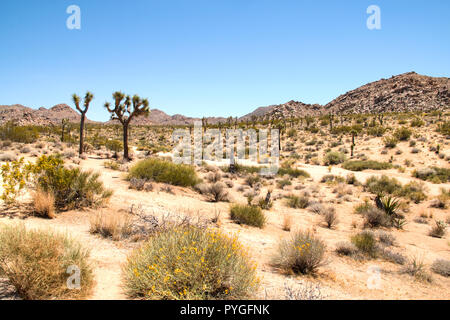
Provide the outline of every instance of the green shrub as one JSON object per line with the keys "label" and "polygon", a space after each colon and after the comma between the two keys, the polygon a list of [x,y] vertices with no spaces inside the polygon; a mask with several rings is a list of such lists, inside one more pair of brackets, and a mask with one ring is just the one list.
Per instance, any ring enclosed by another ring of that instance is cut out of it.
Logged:
{"label": "green shrub", "polygon": [[376,126],[367,129],[367,134],[372,136],[379,137],[383,136],[386,131],[386,128],[380,126]]}
{"label": "green shrub", "polygon": [[364,186],[365,190],[370,192],[374,194],[389,194],[393,195],[396,191],[402,187],[401,183],[395,178],[390,178],[383,174],[380,178],[373,176],[369,177],[366,181]]}
{"label": "green shrub", "polygon": [[421,127],[425,124],[424,121],[418,118],[414,118],[414,119],[410,121],[410,126],[413,127]]}
{"label": "green shrub", "polygon": [[304,170],[292,168],[279,168],[278,173],[278,175],[284,176],[282,175],[288,175],[295,178],[302,177],[309,178],[310,176],[310,174]]}
{"label": "green shrub", "polygon": [[335,152],[331,151],[333,152],[328,152],[325,156],[324,161],[324,165],[334,165],[339,164],[344,162],[346,158],[345,154],[344,154],[340,152]]}
{"label": "green shrub", "polygon": [[263,228],[266,222],[266,218],[264,214],[260,208],[255,206],[235,204],[230,207],[230,215],[232,220],[240,224],[244,224],[257,227],[259,228]]}
{"label": "green shrub", "polygon": [[427,197],[425,187],[423,183],[415,182],[417,181],[413,181],[405,185],[395,193],[398,196],[407,198],[417,204],[427,199]]}
{"label": "green shrub", "polygon": [[287,204],[289,207],[299,209],[297,208],[303,209],[307,208],[310,202],[309,198],[306,196],[300,196],[291,195],[287,196]]}
{"label": "green shrub", "polygon": [[154,158],[151,158],[140,161],[131,168],[128,176],[129,179],[134,178],[144,179],[150,181],[160,182],[185,187],[192,187],[199,183],[199,180],[193,167],[188,165],[178,164],[163,160]]}
{"label": "green shrub", "polygon": [[438,125],[437,132],[439,132],[446,136],[450,136],[450,121],[447,121],[443,123]]}
{"label": "green shrub", "polygon": [[376,257],[377,251],[377,242],[375,237],[373,233],[369,231],[363,231],[353,236],[352,235],[351,241],[361,252],[371,257]]}
{"label": "green shrub", "polygon": [[398,140],[397,138],[393,136],[388,136],[390,137],[385,137],[383,140],[384,144],[386,148],[395,148],[398,142]]}
{"label": "green shrub", "polygon": [[230,237],[217,231],[213,231],[191,226],[172,229],[157,233],[139,248],[130,255],[124,270],[126,290],[131,297],[159,300],[198,300],[221,299],[247,299],[255,292],[259,281],[256,277],[256,265],[251,262],[245,249],[240,245],[235,237]]}
{"label": "green shrub", "polygon": [[321,265],[323,265],[326,246],[321,240],[317,238],[310,232],[297,231],[289,240],[280,241],[278,251],[272,262],[274,266],[282,269],[287,272],[306,274],[314,274]]}
{"label": "green shrub", "polygon": [[292,184],[291,180],[287,179],[284,179],[277,181],[277,184],[278,188],[282,189],[286,186],[292,185]]}
{"label": "green shrub", "polygon": [[409,140],[412,134],[412,131],[409,129],[405,127],[404,127],[397,129],[394,133],[394,135],[397,139],[401,141],[405,141]]}
{"label": "green shrub", "polygon": [[342,167],[347,170],[356,171],[361,171],[369,169],[376,170],[384,170],[392,168],[392,164],[385,162],[381,162],[370,160],[366,160],[368,161],[347,161],[343,163]]}
{"label": "green shrub", "polygon": [[[93,274],[89,259],[89,251],[85,249],[78,243],[64,235],[40,230],[26,230],[24,225],[0,226],[0,274],[6,277],[23,299],[31,300],[52,299],[79,299],[88,295],[93,287]],[[70,276],[71,266],[76,266],[80,272],[80,289],[69,289],[67,285]]]}
{"label": "green shrub", "polygon": [[439,184],[442,183],[450,182],[450,169],[446,168],[430,167],[431,168],[427,168],[416,170],[413,173],[413,177],[423,180],[428,181]]}
{"label": "green shrub", "polygon": [[39,129],[35,126],[17,126],[12,123],[13,122],[9,122],[0,127],[0,140],[4,141],[7,140],[14,142],[23,143],[32,143],[36,141],[39,137]]}
{"label": "green shrub", "polygon": [[88,171],[84,172],[78,168],[68,169],[64,167],[64,162],[59,155],[54,155],[50,156],[42,155],[36,162],[32,169],[36,185],[45,192],[52,193],[55,198],[55,205],[58,210],[68,210],[76,208],[92,207],[100,205],[109,198],[113,193],[109,190],[104,188],[103,184],[99,179],[99,174]]}

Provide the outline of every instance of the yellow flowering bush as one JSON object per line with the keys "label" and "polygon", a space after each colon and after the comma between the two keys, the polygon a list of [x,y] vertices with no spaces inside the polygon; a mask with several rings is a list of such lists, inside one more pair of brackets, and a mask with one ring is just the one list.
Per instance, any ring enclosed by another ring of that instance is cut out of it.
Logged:
{"label": "yellow flowering bush", "polygon": [[20,158],[19,160],[9,163],[9,162],[1,166],[1,172],[3,191],[2,195],[0,197],[5,203],[9,205],[14,203],[16,199],[21,193],[26,186],[28,180],[30,175],[30,165],[24,164],[24,158]]}
{"label": "yellow flowering bush", "polygon": [[146,299],[202,300],[213,299],[244,299],[249,297],[257,287],[259,282],[256,276],[256,265],[250,261],[247,251],[239,244],[236,237],[230,237],[218,231],[209,230],[195,226],[168,229],[156,234],[130,255],[124,270],[126,288],[130,296]]}
{"label": "yellow flowering bush", "polygon": [[317,268],[323,264],[326,246],[321,240],[317,238],[310,232],[298,231],[289,239],[280,242],[278,252],[273,261],[273,265],[289,272],[305,274],[311,274],[316,272]]}

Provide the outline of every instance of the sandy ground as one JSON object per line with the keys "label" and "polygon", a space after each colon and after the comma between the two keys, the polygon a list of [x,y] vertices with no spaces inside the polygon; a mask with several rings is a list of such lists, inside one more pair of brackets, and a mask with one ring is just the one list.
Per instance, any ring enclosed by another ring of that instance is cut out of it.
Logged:
{"label": "sandy ground", "polygon": [[[159,191],[141,192],[129,189],[128,184],[123,178],[123,173],[103,168],[101,159],[90,158],[82,161],[81,166],[101,173],[101,178],[106,185],[115,191],[107,208],[99,210],[128,210],[131,205],[141,205],[146,212],[157,214],[167,212],[173,212],[204,217],[212,217],[216,211],[221,211],[221,227],[225,232],[239,234],[240,241],[249,248],[258,264],[258,272],[261,279],[261,289],[254,298],[284,299],[284,283],[295,286],[306,281],[320,284],[322,293],[326,298],[333,299],[450,299],[450,279],[433,274],[434,280],[431,284],[419,281],[408,275],[400,274],[400,266],[381,260],[359,262],[352,259],[338,256],[333,251],[337,242],[348,240],[355,231],[352,224],[361,222],[361,218],[352,213],[354,205],[362,200],[366,196],[360,191],[355,191],[351,201],[335,204],[339,216],[340,224],[334,229],[323,228],[320,218],[306,210],[286,208],[282,200],[277,201],[272,209],[266,212],[268,223],[264,230],[233,224],[228,217],[228,203],[213,203],[205,202],[202,196],[188,189],[173,187],[173,194]],[[117,242],[89,234],[89,216],[93,214],[93,210],[61,213],[56,219],[48,220],[31,217],[22,220],[27,227],[52,228],[69,234],[91,249],[91,253],[95,268],[96,285],[91,299],[127,299],[121,287],[121,268],[126,261],[126,257],[136,245],[125,241]],[[293,225],[292,229],[311,229],[323,239],[327,245],[327,264],[321,268],[317,277],[294,277],[281,274],[270,266],[271,259],[276,250],[278,241],[290,235],[281,228],[285,213],[292,217]],[[418,224],[411,221],[416,215],[408,215],[409,222],[404,231],[392,230],[398,244],[396,250],[408,256],[420,255],[428,266],[437,258],[450,259],[450,245],[447,239],[438,239],[426,236],[430,226]],[[302,169],[308,171],[317,182],[322,176],[329,173],[326,166],[301,165]],[[331,187],[321,184],[316,198],[328,202],[333,195]],[[377,289],[369,289],[367,283],[371,278],[372,268],[378,268],[380,272],[380,281]],[[363,182],[368,176],[381,174],[380,172],[355,172],[356,177]],[[423,211],[433,211],[435,216],[444,218],[448,211],[427,208],[423,203]],[[20,218],[3,214],[0,223],[16,223]],[[231,194],[235,201],[245,202],[245,198],[236,189],[237,183]],[[413,179],[391,171],[387,173],[405,183]],[[439,188],[444,186],[426,183],[430,194],[438,194]],[[331,173],[346,176],[348,171],[334,167]]]}

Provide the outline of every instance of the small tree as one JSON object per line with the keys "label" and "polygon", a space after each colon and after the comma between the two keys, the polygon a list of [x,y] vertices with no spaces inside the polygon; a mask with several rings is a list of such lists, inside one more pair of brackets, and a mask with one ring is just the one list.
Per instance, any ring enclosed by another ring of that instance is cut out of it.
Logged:
{"label": "small tree", "polygon": [[124,157],[125,160],[130,160],[128,150],[128,133],[129,125],[131,121],[135,116],[148,115],[150,111],[149,108],[149,103],[147,99],[141,99],[138,95],[134,95],[132,99],[121,92],[113,92],[114,105],[112,109],[110,103],[105,103],[105,107],[111,115],[111,120],[118,120],[122,124],[123,130],[123,135]]}
{"label": "small tree", "polygon": [[84,128],[86,116],[86,114],[89,108],[90,102],[93,100],[94,96],[91,92],[88,91],[85,96],[84,102],[84,106],[83,110],[80,106],[80,101],[81,101],[80,97],[75,94],[72,95],[73,101],[75,105],[77,110],[81,113],[80,128],[80,136],[79,153],[80,157],[82,155],[84,148]]}
{"label": "small tree", "polygon": [[61,125],[62,129],[61,138],[61,142],[64,142],[64,137],[65,129],[69,122],[69,120],[67,119],[62,119]]}

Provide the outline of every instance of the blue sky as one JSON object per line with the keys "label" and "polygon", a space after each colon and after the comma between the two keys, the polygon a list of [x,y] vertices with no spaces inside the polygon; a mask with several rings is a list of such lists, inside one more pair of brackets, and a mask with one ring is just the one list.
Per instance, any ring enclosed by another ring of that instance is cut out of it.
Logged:
{"label": "blue sky", "polygon": [[[433,76],[449,76],[450,66],[450,1],[378,0],[365,1],[283,0],[134,0],[129,1],[73,0],[0,0],[0,104],[21,104],[35,108],[63,103],[71,104],[71,93],[82,95],[89,89],[96,95],[87,117],[96,120],[108,120],[108,115],[102,106],[106,100],[111,101],[112,92],[119,90],[149,98],[151,108],[158,108],[170,114],[180,113],[190,116],[241,116],[260,106],[283,103],[293,99],[309,103],[327,103],[339,95],[366,83],[410,71]],[[66,8],[73,3],[81,8],[81,30],[66,29]],[[366,27],[367,7],[374,4],[381,8],[381,30],[370,30]]]}

